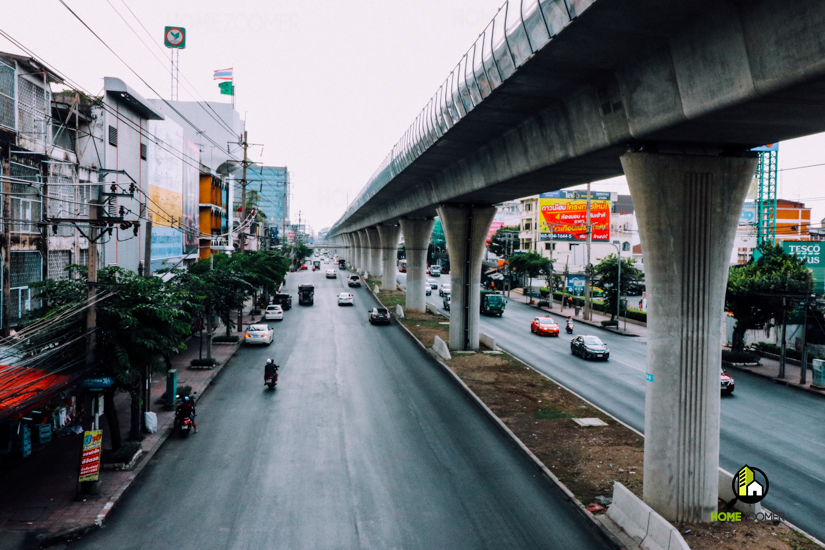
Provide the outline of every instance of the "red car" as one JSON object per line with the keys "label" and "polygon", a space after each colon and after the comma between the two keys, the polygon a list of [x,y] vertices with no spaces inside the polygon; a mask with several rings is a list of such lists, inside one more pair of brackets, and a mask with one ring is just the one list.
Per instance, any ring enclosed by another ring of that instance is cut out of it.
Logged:
{"label": "red car", "polygon": [[541,335],[546,335],[558,337],[560,333],[559,330],[559,326],[549,315],[544,317],[538,317],[534,318],[531,324],[531,332]]}
{"label": "red car", "polygon": [[734,379],[724,370],[721,370],[721,393],[729,395],[733,393],[735,385]]}
{"label": "red car", "polygon": [[306,264],[302,264],[300,267],[300,270],[307,270],[308,268]]}

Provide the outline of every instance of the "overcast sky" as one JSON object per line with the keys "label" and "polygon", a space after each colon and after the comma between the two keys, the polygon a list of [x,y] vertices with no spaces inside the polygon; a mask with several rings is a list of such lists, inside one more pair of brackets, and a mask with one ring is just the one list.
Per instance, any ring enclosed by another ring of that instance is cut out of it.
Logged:
{"label": "overcast sky", "polygon": [[[236,0],[232,2],[207,0],[64,0],[124,61],[106,49],[58,0],[4,3],[0,28],[27,46],[42,60],[92,94],[101,93],[104,76],[118,76],[146,97],[169,97],[171,80],[166,49],[162,47],[164,26],[183,26],[187,32],[186,49],[180,53],[180,100],[229,101],[229,96],[220,96],[213,70],[235,67],[236,108],[246,117],[250,143],[265,144],[250,151],[251,159],[269,165],[287,165],[293,174],[292,219],[297,222],[298,211],[316,230],[334,223],[423,107],[496,12],[504,0],[354,0],[347,2],[324,0]],[[815,221],[825,218],[825,168],[821,167],[780,171],[779,197],[802,201],[812,208]],[[825,134],[781,143],[779,157],[780,169],[825,163]],[[595,184],[594,189],[627,192],[623,177]],[[0,36],[0,51],[21,52]],[[129,67],[149,84],[144,85]]]}

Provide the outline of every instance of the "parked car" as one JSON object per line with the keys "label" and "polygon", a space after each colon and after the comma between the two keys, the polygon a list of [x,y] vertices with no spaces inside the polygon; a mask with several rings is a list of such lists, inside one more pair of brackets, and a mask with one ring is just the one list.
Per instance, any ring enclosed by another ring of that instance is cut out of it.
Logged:
{"label": "parked car", "polygon": [[428,279],[426,283],[430,288],[434,290],[439,288],[439,286],[438,282],[433,279]]}
{"label": "parked car", "polygon": [[326,278],[337,278],[337,274],[335,270],[333,269],[329,269],[327,270],[326,271]]}
{"label": "parked car", "polygon": [[265,324],[255,324],[253,325],[249,325],[244,335],[244,344],[263,344],[270,345],[274,339],[274,330]]}
{"label": "parked car", "polygon": [[720,369],[721,371],[721,394],[732,394],[734,390],[734,380],[724,369]]}
{"label": "parked car", "polygon": [[441,275],[441,266],[435,265],[436,266],[431,266],[429,269],[429,274],[433,277],[440,277]]}
{"label": "parked car", "polygon": [[450,311],[451,294],[446,294],[443,299],[443,307],[446,311]]}
{"label": "parked car", "polygon": [[357,275],[353,275],[349,278],[348,282],[348,286],[351,287],[361,287],[361,280],[359,276]]}
{"label": "parked car", "polygon": [[383,323],[390,324],[391,320],[389,312],[386,308],[380,307],[376,307],[369,310],[369,320],[370,324]]}
{"label": "parked car", "polygon": [[608,360],[609,356],[609,349],[598,337],[591,335],[583,335],[575,337],[571,341],[571,354],[578,355],[585,359],[598,358]]}
{"label": "parked car", "polygon": [[558,337],[560,333],[558,324],[551,316],[545,316],[543,317],[538,317],[534,318],[531,324],[531,332],[540,335],[554,336]]}
{"label": "parked car", "polygon": [[300,266],[300,270],[308,270],[308,268],[307,264],[303,264]]}
{"label": "parked car", "polygon": [[443,296],[451,293],[451,284],[447,283],[445,283],[440,285],[440,287],[438,287],[439,291],[439,296]]}
{"label": "parked car", "polygon": [[338,294],[337,299],[338,297],[338,306],[345,305],[354,305],[354,298],[352,294],[347,292],[343,292]]}
{"label": "parked car", "polygon": [[265,311],[265,320],[284,320],[284,313],[281,305],[268,305]]}

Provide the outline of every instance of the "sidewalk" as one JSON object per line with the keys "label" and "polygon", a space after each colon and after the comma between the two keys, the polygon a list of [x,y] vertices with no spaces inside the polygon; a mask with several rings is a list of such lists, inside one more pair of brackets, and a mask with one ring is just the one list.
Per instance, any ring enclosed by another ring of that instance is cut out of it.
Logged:
{"label": "sidewalk", "polygon": [[[155,374],[151,386],[152,402],[149,407],[158,415],[158,431],[152,434],[145,434],[141,445],[142,453],[131,468],[121,470],[101,469],[100,497],[75,500],[82,435],[70,435],[57,438],[17,465],[5,471],[0,479],[0,548],[34,548],[47,542],[71,539],[100,526],[108,513],[149,462],[171,432],[170,428],[174,419],[174,411],[164,411],[157,401],[166,389],[166,378]],[[189,369],[190,360],[199,356],[199,338],[192,336],[187,343],[188,349],[172,359],[172,367],[177,370],[178,386],[190,385],[199,398],[240,347],[240,343],[213,345],[213,356],[219,363],[214,369]],[[114,396],[124,442],[128,439],[130,402],[129,394],[120,393]],[[244,324],[258,321],[260,317],[244,314]],[[226,333],[222,325],[215,332],[216,336]],[[108,428],[102,416],[104,435]],[[108,436],[104,441],[104,450],[108,445]],[[242,332],[232,333],[242,337]]]}
{"label": "sidewalk", "polygon": [[756,375],[773,381],[776,383],[784,385],[825,397],[825,390],[823,390],[811,387],[812,372],[809,366],[806,373],[806,384],[800,384],[801,374],[802,370],[801,365],[797,365],[786,362],[784,378],[779,378],[779,361],[771,358],[760,357],[759,365],[755,366],[750,366],[742,364],[728,363],[724,365],[729,368],[752,373]]}
{"label": "sidewalk", "polygon": [[[573,316],[575,323],[582,324],[586,324],[619,335],[633,337],[647,336],[647,327],[628,321],[626,324],[623,319],[620,322],[620,328],[602,326],[601,321],[610,320],[610,316],[596,311],[592,311],[592,320],[587,321],[582,318],[583,313],[581,310],[577,317],[575,313],[575,308],[563,307],[558,301],[553,301],[553,308],[544,307],[538,308],[533,305],[536,309],[556,315]],[[521,288],[510,291],[510,295],[507,299],[525,304],[529,304],[530,299],[522,294]],[[538,303],[543,298],[533,298],[534,303]]]}

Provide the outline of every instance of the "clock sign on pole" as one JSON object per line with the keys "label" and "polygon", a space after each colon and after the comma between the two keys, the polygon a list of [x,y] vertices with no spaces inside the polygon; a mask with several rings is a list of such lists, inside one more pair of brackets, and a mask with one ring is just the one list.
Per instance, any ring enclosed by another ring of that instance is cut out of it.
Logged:
{"label": "clock sign on pole", "polygon": [[172,66],[171,98],[173,101],[178,99],[178,90],[179,72],[178,63],[180,50],[185,48],[186,44],[186,31],[184,27],[170,26],[165,27],[164,41],[164,45],[172,50],[170,54]]}

